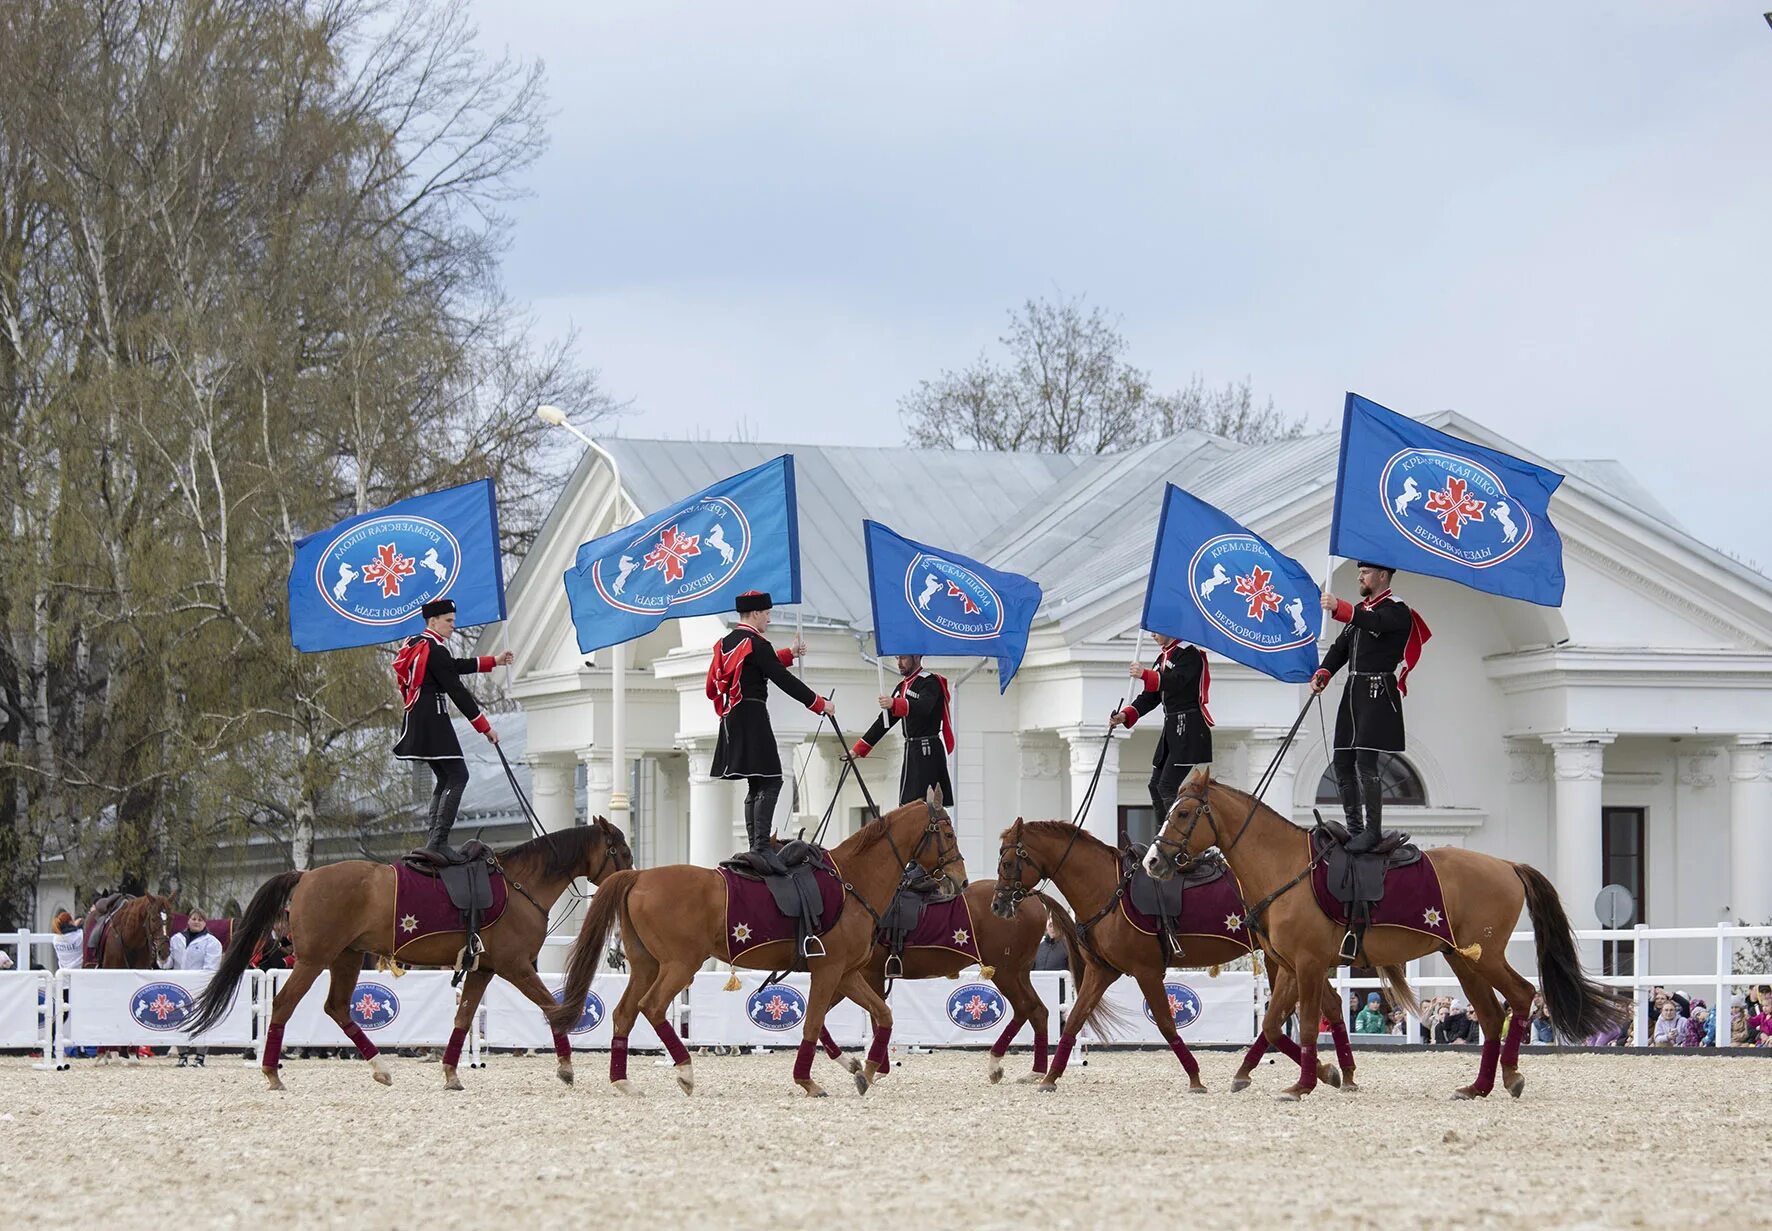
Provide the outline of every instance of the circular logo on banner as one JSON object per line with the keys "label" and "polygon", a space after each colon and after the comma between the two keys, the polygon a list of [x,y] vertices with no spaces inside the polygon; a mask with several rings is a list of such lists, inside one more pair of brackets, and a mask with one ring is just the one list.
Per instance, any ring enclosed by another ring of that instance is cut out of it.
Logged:
{"label": "circular logo on banner", "polygon": [[984,640],[999,636],[1004,626],[1004,604],[989,583],[968,568],[927,553],[919,553],[912,560],[905,574],[905,596],[911,610],[924,625],[943,636],[973,640]]}
{"label": "circular logo on banner", "polygon": [[194,1006],[195,995],[178,984],[166,982],[152,982],[138,989],[132,999],[131,1014],[136,1023],[154,1031],[173,1031],[182,1030]]}
{"label": "circular logo on banner", "polygon": [[800,991],[786,984],[774,984],[760,988],[749,995],[746,1002],[747,1016],[753,1024],[765,1030],[784,1031],[798,1027],[804,1018],[806,1007],[805,997]]}
{"label": "circular logo on banner", "polygon": [[[594,991],[586,993],[583,1004],[583,1010],[577,1022],[567,1033],[571,1035],[583,1034],[593,1030],[603,1021],[606,1013],[606,1005]],[[555,990],[552,995],[556,1003],[562,1003],[563,990]]]}
{"label": "circular logo on banner", "polygon": [[1316,600],[1315,594],[1293,594],[1275,585],[1283,581],[1274,554],[1255,536],[1241,533],[1214,537],[1201,545],[1189,565],[1189,593],[1197,608],[1217,629],[1246,647],[1267,653],[1290,650],[1314,641],[1317,633],[1306,611]]}
{"label": "circular logo on banner", "polygon": [[1419,546],[1443,558],[1475,568],[1491,567],[1506,560],[1523,548],[1532,536],[1533,524],[1528,512],[1509,496],[1500,478],[1482,465],[1465,458],[1439,451],[1411,449],[1393,455],[1382,469],[1379,486],[1386,514],[1395,527]]}
{"label": "circular logo on banner", "polygon": [[446,527],[431,519],[409,516],[384,516],[364,521],[340,534],[319,557],[314,580],[322,597],[336,613],[358,624],[379,626],[403,623],[425,603],[446,595],[453,587],[459,569],[461,552],[458,540]]}
{"label": "circular logo on banner", "polygon": [[640,615],[663,616],[674,605],[692,601],[729,582],[746,561],[753,542],[750,523],[738,503],[727,497],[709,497],[663,521],[653,523],[591,564],[590,576],[599,596],[613,608]]}
{"label": "circular logo on banner", "polygon": [[969,983],[961,986],[949,995],[946,1002],[946,1012],[949,1020],[962,1029],[974,1031],[986,1030],[998,1024],[1003,1018],[1007,1004],[997,989],[987,983]]}
{"label": "circular logo on banner", "polygon": [[373,982],[359,982],[355,987],[349,1009],[351,1020],[365,1030],[372,1031],[385,1027],[396,1019],[400,1011],[400,1003],[396,994],[384,984]]}
{"label": "circular logo on banner", "polygon": [[[1164,988],[1176,1029],[1180,1031],[1192,1025],[1200,1017],[1202,1006],[1198,994],[1189,986],[1180,982],[1165,982]],[[1154,1025],[1155,1019],[1148,1002],[1144,1006],[1145,1015]]]}

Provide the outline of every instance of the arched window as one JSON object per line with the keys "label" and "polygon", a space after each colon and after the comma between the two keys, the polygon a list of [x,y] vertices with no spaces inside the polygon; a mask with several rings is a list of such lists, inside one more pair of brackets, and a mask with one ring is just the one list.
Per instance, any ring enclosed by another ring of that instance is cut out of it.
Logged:
{"label": "arched window", "polygon": [[[1425,790],[1417,771],[1400,755],[1380,751],[1378,755],[1378,765],[1383,787],[1383,800],[1387,805],[1408,806],[1424,806],[1427,802]],[[1332,766],[1323,773],[1317,788],[1316,804],[1339,804],[1340,797]]]}

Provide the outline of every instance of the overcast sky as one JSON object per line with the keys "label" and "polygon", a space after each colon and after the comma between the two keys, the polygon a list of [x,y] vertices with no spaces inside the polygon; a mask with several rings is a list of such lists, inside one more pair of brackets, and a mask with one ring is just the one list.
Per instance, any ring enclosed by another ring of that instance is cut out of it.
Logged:
{"label": "overcast sky", "polygon": [[1491,4],[851,3],[479,0],[482,42],[547,64],[553,143],[517,205],[506,280],[550,332],[576,324],[610,394],[633,403],[623,434],[729,437],[738,423],[762,441],[899,444],[898,399],[921,378],[967,363],[1002,332],[1007,310],[1032,294],[1079,293],[1119,317],[1134,359],[1166,385],[1250,378],[1259,393],[1327,428],[1350,388],[1407,414],[1451,407],[1549,457],[1619,457],[1701,538],[1772,566],[1765,474],[1772,434],[1772,34],[1755,3]]}

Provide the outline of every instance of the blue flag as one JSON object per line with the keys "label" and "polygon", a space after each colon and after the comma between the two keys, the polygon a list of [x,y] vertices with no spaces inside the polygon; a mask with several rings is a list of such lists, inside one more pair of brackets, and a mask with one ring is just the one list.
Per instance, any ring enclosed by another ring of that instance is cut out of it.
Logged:
{"label": "blue flag", "polygon": [[1308,681],[1318,666],[1319,589],[1306,569],[1212,505],[1170,484],[1166,490],[1148,582],[1141,626],[1215,652],[1288,683]]}
{"label": "blue flag", "polygon": [[298,541],[288,584],[292,644],[307,653],[389,642],[422,630],[421,605],[446,597],[456,603],[458,624],[465,627],[504,620],[506,611],[494,484],[488,479],[411,498],[348,520]]}
{"label": "blue flag", "polygon": [[669,619],[732,611],[737,594],[754,589],[769,592],[777,604],[793,604],[801,601],[796,493],[792,455],[783,455],[753,469],[724,479],[636,524],[581,545],[564,579],[580,651],[586,653],[641,637]]}
{"label": "blue flag", "polygon": [[1000,693],[1008,687],[1025,653],[1031,623],[1042,598],[1041,586],[1026,576],[995,570],[959,554],[906,539],[879,523],[864,519],[876,652],[881,655],[926,654],[995,656],[998,664]]}
{"label": "blue flag", "polygon": [[1490,593],[1547,606],[1560,607],[1565,589],[1561,539],[1548,514],[1549,501],[1565,476],[1507,454],[1455,438],[1349,392],[1346,399],[1330,550],[1335,556],[1390,565],[1401,571],[1439,577]]}

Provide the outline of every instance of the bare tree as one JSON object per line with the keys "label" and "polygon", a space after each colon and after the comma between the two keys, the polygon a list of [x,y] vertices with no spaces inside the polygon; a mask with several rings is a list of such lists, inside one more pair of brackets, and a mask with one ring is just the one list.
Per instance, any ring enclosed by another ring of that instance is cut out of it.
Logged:
{"label": "bare tree", "polygon": [[1061,296],[1055,301],[1031,298],[1010,315],[1008,332],[999,339],[1005,353],[1000,361],[984,353],[969,367],[920,382],[898,405],[913,444],[953,448],[1101,453],[1129,448],[1194,427],[1248,443],[1296,437],[1305,431],[1305,420],[1283,415],[1271,401],[1257,405],[1249,381],[1209,390],[1199,375],[1182,391],[1164,394],[1154,389],[1148,372],[1126,361],[1127,345],[1116,324],[1097,307],[1086,307],[1080,296]]}

